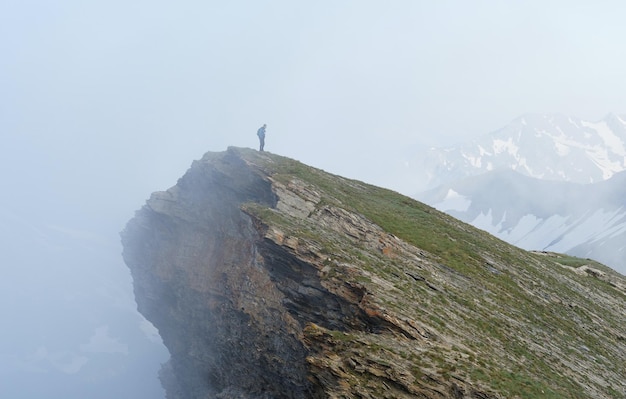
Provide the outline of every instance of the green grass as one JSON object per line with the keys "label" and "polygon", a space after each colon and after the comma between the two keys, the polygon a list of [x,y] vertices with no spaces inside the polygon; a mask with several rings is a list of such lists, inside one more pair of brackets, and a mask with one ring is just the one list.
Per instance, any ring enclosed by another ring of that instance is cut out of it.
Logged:
{"label": "green grass", "polygon": [[[297,179],[313,187],[322,197],[316,207],[335,206],[363,216],[388,232],[424,251],[424,256],[435,269],[414,271],[427,281],[432,281],[436,275],[446,274],[457,280],[440,283],[437,292],[429,288],[424,281],[416,281],[403,272],[411,266],[367,251],[306,221],[296,220],[256,204],[245,204],[246,210],[268,223],[277,225],[298,237],[316,242],[330,258],[359,266],[365,272],[389,282],[401,296],[389,291],[379,297],[382,305],[406,317],[416,317],[435,331],[458,335],[458,341],[471,350],[467,360],[459,360],[460,351],[447,353],[432,351],[417,355],[408,348],[396,349],[390,344],[384,349],[390,353],[395,351],[403,361],[419,359],[421,367],[413,367],[416,379],[423,375],[425,366],[435,367],[448,378],[453,374],[461,374],[482,386],[488,386],[509,397],[532,398],[583,398],[585,393],[579,384],[564,374],[559,356],[569,356],[570,361],[589,361],[576,348],[584,347],[606,360],[600,367],[618,373],[624,362],[614,346],[608,346],[598,331],[623,331],[624,319],[613,313],[609,314],[588,298],[590,294],[602,296],[617,296],[616,291],[607,282],[579,275],[556,264],[573,267],[588,265],[611,274],[611,270],[590,260],[555,254],[548,256],[530,254],[423,204],[392,191],[332,175],[288,158],[242,150],[245,156],[250,158],[275,180],[285,184]],[[355,278],[360,283],[375,289],[373,279],[363,274]],[[541,351],[530,345],[534,339],[553,348]],[[344,343],[349,335],[333,333],[334,340]],[[506,358],[493,358],[494,349],[505,354]],[[602,388],[609,395],[616,390],[609,384]],[[331,278],[342,278],[335,266]]]}

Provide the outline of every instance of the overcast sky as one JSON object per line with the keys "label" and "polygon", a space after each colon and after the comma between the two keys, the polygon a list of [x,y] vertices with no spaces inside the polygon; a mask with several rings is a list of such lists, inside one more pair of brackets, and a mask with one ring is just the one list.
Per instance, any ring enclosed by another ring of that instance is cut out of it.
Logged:
{"label": "overcast sky", "polygon": [[[469,140],[502,127],[515,118],[529,112],[558,112],[597,121],[610,112],[626,113],[626,3],[619,1],[430,1],[408,0],[259,1],[65,0],[0,0],[0,173],[3,189],[0,198],[0,240],[6,264],[29,272],[20,276],[24,284],[43,267],[54,270],[81,246],[108,254],[81,261],[100,277],[104,268],[126,272],[121,262],[118,232],[153,191],[168,189],[205,151],[222,151],[231,145],[257,148],[256,128],[267,122],[266,149],[345,176],[396,189],[386,167],[426,147]],[[43,262],[31,253],[41,250],[58,261]]]}
{"label": "overcast sky", "polygon": [[0,132],[5,152],[2,170],[19,168],[31,185],[47,184],[53,191],[87,186],[89,201],[111,200],[116,205],[135,207],[152,191],[169,187],[205,151],[223,151],[228,145],[257,147],[256,128],[268,123],[267,149],[330,171],[383,185],[384,165],[422,147],[467,140],[497,129],[526,112],[560,112],[596,121],[610,112],[626,113],[626,45],[625,3],[618,1],[365,1],[142,1],[57,1],[3,0],[0,4]]}

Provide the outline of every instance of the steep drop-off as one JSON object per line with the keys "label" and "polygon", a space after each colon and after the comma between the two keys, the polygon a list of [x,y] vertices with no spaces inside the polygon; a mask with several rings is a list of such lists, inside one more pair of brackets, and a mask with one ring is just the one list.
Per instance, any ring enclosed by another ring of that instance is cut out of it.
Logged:
{"label": "steep drop-off", "polygon": [[157,327],[172,357],[160,374],[169,399],[220,398],[488,398],[528,397],[617,398],[626,396],[625,278],[602,265],[554,254],[535,254],[522,251],[422,204],[390,191],[335,176],[280,156],[231,147],[226,152],[205,154],[169,191],[154,193],[123,231],[124,258],[133,275],[135,294],[140,312]]}

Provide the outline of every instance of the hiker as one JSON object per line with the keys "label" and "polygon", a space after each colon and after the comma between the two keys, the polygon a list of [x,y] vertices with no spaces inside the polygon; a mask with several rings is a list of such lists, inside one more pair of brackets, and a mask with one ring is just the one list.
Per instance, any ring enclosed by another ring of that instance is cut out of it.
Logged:
{"label": "hiker", "polygon": [[259,137],[260,145],[260,151],[262,152],[264,149],[265,140],[265,136],[266,124],[265,124],[260,128],[259,128],[257,132],[257,136]]}

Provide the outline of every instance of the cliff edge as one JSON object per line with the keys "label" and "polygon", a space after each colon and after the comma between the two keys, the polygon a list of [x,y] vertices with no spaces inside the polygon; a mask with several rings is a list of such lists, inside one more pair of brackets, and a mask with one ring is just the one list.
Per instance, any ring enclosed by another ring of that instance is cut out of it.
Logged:
{"label": "cliff edge", "polygon": [[587,398],[626,398],[626,287],[625,277],[599,264],[556,254],[530,253],[514,247],[416,201],[387,190],[337,176],[270,153],[230,147],[226,152],[205,154],[170,190],[154,193],[123,231],[124,260],[131,270],[138,310],[156,326],[172,357],[160,374],[168,399],[217,398]]}

